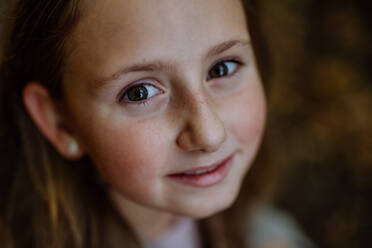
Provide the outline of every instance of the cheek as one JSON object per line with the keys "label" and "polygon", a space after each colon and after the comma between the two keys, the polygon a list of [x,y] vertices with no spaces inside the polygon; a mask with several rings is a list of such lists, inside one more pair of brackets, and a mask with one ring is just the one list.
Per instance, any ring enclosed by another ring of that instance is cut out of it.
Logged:
{"label": "cheek", "polygon": [[265,98],[262,87],[259,83],[255,83],[245,88],[233,97],[228,105],[230,107],[227,116],[226,121],[227,125],[230,130],[234,135],[239,142],[246,145],[259,142],[261,138],[265,123],[266,117],[266,107]]}
{"label": "cheek", "polygon": [[93,161],[97,166],[105,181],[114,187],[119,189],[123,193],[129,194],[134,190],[140,192],[142,188],[145,193],[147,185],[154,185],[156,179],[161,175],[165,157],[160,155],[165,153],[165,146],[160,134],[155,131],[157,124],[150,126],[145,124],[137,123],[134,125],[128,125],[128,123],[111,126],[107,125],[111,121],[103,123],[103,125],[96,126],[87,140],[88,152]]}

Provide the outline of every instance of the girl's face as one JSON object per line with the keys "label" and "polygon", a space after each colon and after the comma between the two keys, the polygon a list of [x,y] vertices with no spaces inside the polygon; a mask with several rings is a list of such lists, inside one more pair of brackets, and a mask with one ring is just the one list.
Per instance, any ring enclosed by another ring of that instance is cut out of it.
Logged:
{"label": "girl's face", "polygon": [[239,0],[191,0],[187,1],[165,0],[150,1],[144,0],[93,0],[86,6],[83,17],[72,34],[66,72],[64,76],[65,103],[69,119],[80,144],[93,161],[109,187],[109,191],[128,202],[149,208],[194,217],[206,217],[231,205],[237,195],[243,178],[249,168],[259,146],[265,119],[265,104],[263,90],[258,74],[242,7]]}

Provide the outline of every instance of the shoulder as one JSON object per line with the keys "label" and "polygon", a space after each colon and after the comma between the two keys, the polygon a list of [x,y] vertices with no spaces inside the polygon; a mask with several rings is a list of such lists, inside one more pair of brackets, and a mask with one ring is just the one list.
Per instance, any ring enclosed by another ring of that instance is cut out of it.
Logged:
{"label": "shoulder", "polygon": [[248,247],[261,248],[316,248],[316,247],[303,232],[299,225],[291,215],[268,204],[261,204],[256,206],[247,220],[247,234],[248,232],[246,243]]}

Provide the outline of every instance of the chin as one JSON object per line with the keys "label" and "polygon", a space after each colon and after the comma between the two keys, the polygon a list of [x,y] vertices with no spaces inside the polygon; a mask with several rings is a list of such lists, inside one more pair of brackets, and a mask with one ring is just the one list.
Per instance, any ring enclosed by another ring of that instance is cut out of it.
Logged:
{"label": "chin", "polygon": [[188,210],[184,212],[183,215],[196,219],[202,219],[210,217],[214,215],[231,207],[235,201],[237,197],[237,195],[239,194],[230,192],[230,194],[225,197],[221,199],[220,197],[217,199],[203,199],[198,203],[193,204],[186,209]]}

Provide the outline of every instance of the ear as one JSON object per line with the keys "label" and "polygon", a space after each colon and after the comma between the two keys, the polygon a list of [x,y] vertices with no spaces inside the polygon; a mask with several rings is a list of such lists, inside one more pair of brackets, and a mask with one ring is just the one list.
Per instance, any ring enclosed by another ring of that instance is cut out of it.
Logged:
{"label": "ear", "polygon": [[44,136],[56,149],[62,156],[68,159],[75,160],[81,158],[84,153],[81,146],[76,139],[66,127],[62,113],[58,109],[57,105],[50,95],[47,89],[37,82],[30,82],[25,87],[22,93],[23,102],[31,118]]}

